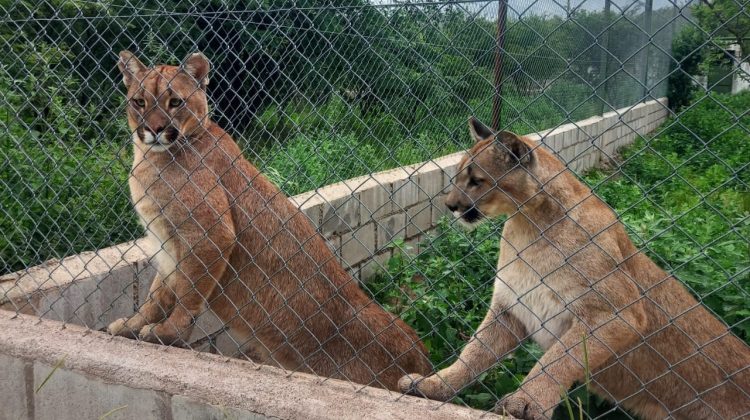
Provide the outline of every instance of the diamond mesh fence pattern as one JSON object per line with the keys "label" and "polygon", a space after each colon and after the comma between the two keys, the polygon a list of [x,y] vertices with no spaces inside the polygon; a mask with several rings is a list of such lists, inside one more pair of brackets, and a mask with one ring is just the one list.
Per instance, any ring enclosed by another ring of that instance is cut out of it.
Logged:
{"label": "diamond mesh fence pattern", "polygon": [[[750,135],[750,63],[750,13],[746,0],[672,1],[668,0],[334,1],[169,1],[0,0],[0,159],[0,308],[84,325],[134,339],[213,352],[524,418],[739,418],[750,415]],[[323,230],[324,220],[300,210],[287,197],[353,178],[378,186],[386,179],[373,173],[414,164],[417,172],[439,166],[440,188],[391,183],[376,207],[350,189],[357,210],[333,201],[346,237]],[[111,273],[132,266],[136,280],[116,285],[104,274],[89,289],[76,282],[96,268]],[[665,98],[647,124],[635,126],[642,103]],[[367,276],[345,262],[354,252],[373,262]],[[466,159],[446,167],[437,158],[472,147]],[[87,251],[78,271],[54,261]],[[425,196],[426,216],[397,197]],[[384,229],[374,217],[392,212],[404,220]],[[68,297],[44,292],[66,277]],[[570,147],[566,132],[586,139]],[[628,135],[635,140],[622,145],[609,140]]]}

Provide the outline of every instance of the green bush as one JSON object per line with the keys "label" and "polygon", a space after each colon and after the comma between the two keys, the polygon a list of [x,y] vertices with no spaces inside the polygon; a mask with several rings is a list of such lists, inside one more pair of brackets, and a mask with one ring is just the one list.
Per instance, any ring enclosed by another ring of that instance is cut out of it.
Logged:
{"label": "green bush", "polygon": [[0,270],[10,272],[43,262],[51,258],[59,258],[75,253],[102,248],[141,236],[143,232],[130,205],[127,189],[127,179],[130,161],[129,148],[123,149],[118,144],[102,143],[94,145],[57,143],[45,144],[32,135],[4,140],[0,177],[2,189],[13,193],[3,196],[0,205]]}
{"label": "green bush", "polygon": [[14,51],[17,57],[35,71],[24,80],[13,79],[13,69],[1,69],[0,76],[0,188],[3,192],[0,201],[0,273],[10,272],[83,251],[101,248],[139,237],[142,233],[129,202],[127,180],[130,147],[111,141],[118,138],[126,141],[129,137],[123,120],[91,121],[92,109],[79,105],[72,93],[78,85],[63,64],[64,51],[39,42]]}
{"label": "green bush", "polygon": [[674,59],[670,70],[672,71],[669,76],[668,91],[667,95],[670,108],[677,110],[690,103],[691,98],[697,89],[692,78],[700,73],[699,67],[704,58],[703,55],[703,46],[706,41],[705,32],[689,24],[681,30],[675,37],[672,42],[672,55]]}

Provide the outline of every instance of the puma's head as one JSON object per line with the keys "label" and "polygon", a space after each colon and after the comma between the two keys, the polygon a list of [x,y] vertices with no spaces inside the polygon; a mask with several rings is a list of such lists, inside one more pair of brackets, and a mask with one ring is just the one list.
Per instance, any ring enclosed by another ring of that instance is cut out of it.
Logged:
{"label": "puma's head", "polygon": [[469,121],[469,131],[476,142],[459,163],[457,174],[453,180],[453,188],[446,198],[445,203],[452,213],[466,224],[472,225],[485,219],[515,212],[539,191],[539,184],[533,175],[537,160],[537,152],[531,143],[512,133],[504,131],[496,133],[472,117]]}
{"label": "puma's head", "polygon": [[190,54],[180,66],[159,65],[154,67],[147,67],[130,51],[122,51],[119,55],[118,66],[123,75],[123,81],[127,88],[128,103],[127,108],[128,124],[133,133],[133,138],[137,145],[147,147],[155,151],[165,151],[181,137],[188,137],[206,121],[208,110],[205,88],[208,83],[209,62],[203,54],[199,53]]}

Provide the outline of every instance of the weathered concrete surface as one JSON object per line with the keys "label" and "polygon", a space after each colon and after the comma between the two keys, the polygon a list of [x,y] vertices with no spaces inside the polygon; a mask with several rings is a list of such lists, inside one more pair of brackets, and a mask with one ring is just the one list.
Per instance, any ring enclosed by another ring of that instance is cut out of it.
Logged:
{"label": "weathered concrete surface", "polygon": [[30,413],[27,406],[28,396],[31,394],[27,388],[27,372],[33,368],[33,364],[22,359],[9,356],[4,354],[0,354],[0,417],[1,419],[14,417],[18,419],[24,419],[30,417]]}
{"label": "weathered concrete surface", "polygon": [[[326,379],[213,355],[112,337],[82,327],[15,314],[0,310],[0,376],[4,382],[0,399],[3,418],[25,418],[67,420],[95,419],[109,411],[115,410],[107,419],[169,419],[252,418],[318,419],[343,418],[413,419],[420,418],[441,419],[500,418],[483,412],[331,379]],[[48,381],[36,394],[28,390],[38,388],[49,375]],[[23,407],[31,407],[35,414],[32,418]],[[28,374],[27,364],[33,364],[33,374]],[[49,376],[55,365],[62,360],[60,367]]]}

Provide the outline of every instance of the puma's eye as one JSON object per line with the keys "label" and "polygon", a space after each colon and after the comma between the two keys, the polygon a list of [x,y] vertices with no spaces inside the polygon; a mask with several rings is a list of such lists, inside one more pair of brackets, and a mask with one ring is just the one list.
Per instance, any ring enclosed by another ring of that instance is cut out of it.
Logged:
{"label": "puma's eye", "polygon": [[141,98],[135,98],[131,100],[135,105],[136,106],[141,108],[145,107],[145,100]]}
{"label": "puma's eye", "polygon": [[481,181],[474,178],[470,178],[468,184],[470,186],[475,187],[480,185]]}
{"label": "puma's eye", "polygon": [[168,103],[169,107],[174,108],[181,106],[183,104],[183,100],[178,98],[171,98]]}

